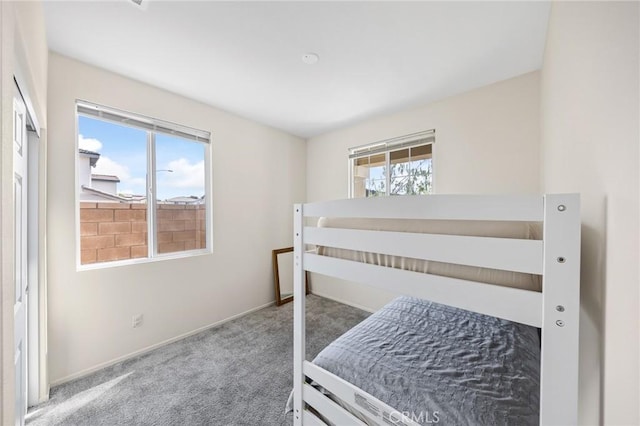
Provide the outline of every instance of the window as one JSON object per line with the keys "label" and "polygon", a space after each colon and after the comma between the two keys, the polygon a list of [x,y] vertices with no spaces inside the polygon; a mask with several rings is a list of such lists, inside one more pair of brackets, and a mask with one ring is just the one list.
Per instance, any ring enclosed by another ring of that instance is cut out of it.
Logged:
{"label": "window", "polygon": [[349,161],[350,165],[350,197],[355,198],[391,195],[415,195],[432,193],[433,189],[432,145],[435,140],[435,130],[430,130],[359,147],[350,149]]}
{"label": "window", "polygon": [[210,133],[84,102],[77,102],[77,159],[76,163],[79,234],[78,264],[83,267],[91,267],[138,262],[142,259],[159,259],[211,252]]}

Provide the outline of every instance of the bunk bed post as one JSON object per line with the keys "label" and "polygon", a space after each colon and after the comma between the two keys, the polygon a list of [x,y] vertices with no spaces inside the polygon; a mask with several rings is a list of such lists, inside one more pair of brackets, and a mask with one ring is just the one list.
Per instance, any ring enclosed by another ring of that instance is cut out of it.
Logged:
{"label": "bunk bed post", "polygon": [[294,406],[293,404],[294,426],[302,425],[304,410],[303,392],[304,376],[303,366],[305,359],[305,297],[306,293],[305,288],[305,272],[303,266],[303,255],[304,251],[303,238],[303,204],[294,204],[294,212],[294,298],[293,302],[294,306],[294,339],[293,358],[294,364],[293,368],[294,374]]}
{"label": "bunk bed post", "polygon": [[543,298],[541,360],[540,409],[540,425],[576,425],[578,421],[578,372],[580,288],[580,194],[554,194],[545,196],[544,205],[544,229]]}

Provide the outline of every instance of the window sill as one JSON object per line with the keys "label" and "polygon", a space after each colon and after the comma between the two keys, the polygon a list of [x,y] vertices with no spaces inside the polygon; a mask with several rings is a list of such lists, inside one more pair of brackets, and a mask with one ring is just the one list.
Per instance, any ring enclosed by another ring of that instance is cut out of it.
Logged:
{"label": "window sill", "polygon": [[96,270],[100,269],[120,267],[163,261],[181,259],[212,254],[214,252],[210,249],[201,249],[197,250],[193,250],[182,252],[159,254],[155,257],[140,258],[98,263],[94,263],[81,265],[77,265],[76,270],[78,272]]}

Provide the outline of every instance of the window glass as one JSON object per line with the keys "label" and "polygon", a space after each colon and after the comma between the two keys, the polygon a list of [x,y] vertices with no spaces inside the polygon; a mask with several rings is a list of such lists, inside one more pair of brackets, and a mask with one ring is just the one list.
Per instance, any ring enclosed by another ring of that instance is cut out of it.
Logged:
{"label": "window glass", "polygon": [[416,195],[430,193],[432,179],[431,178],[431,145],[423,145],[421,146],[408,148],[390,152],[390,195]]}
{"label": "window glass", "polygon": [[205,148],[202,143],[160,134],[156,136],[156,178],[157,198],[156,207],[157,229],[157,253],[167,253],[206,248],[206,236],[205,169]]}
{"label": "window glass", "polygon": [[211,247],[206,233],[210,227],[209,202],[207,195],[209,141],[203,137],[209,133],[187,128],[169,123],[131,115],[119,115],[117,111],[78,103],[78,137],[77,166],[79,213],[79,265],[98,264],[201,251]]}
{"label": "window glass", "polygon": [[[432,147],[431,143],[397,149],[389,148],[381,152],[379,147],[373,147],[374,154],[352,154],[351,165],[351,196],[355,198],[388,195],[417,195],[431,193],[433,189],[432,170]],[[358,149],[364,152],[367,147]]]}
{"label": "window glass", "polygon": [[386,182],[385,169],[386,161],[384,153],[377,155],[367,156],[354,159],[353,173],[354,179],[354,193],[358,194],[357,197],[366,197],[382,195],[386,194]]}
{"label": "window glass", "polygon": [[78,143],[77,172],[79,184],[80,220],[80,238],[81,264],[86,264],[148,257],[147,212],[146,204],[147,140],[146,131],[88,117],[78,116]]}

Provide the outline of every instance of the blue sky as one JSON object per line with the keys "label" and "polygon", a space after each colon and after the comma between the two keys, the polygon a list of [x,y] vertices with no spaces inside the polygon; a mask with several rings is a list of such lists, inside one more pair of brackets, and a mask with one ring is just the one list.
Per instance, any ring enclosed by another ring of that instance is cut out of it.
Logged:
{"label": "blue sky", "polygon": [[[83,116],[79,116],[79,147],[102,154],[91,173],[117,175],[121,181],[118,185],[118,193],[145,194],[147,166],[146,131]],[[157,133],[156,142],[157,197],[160,200],[178,196],[204,196],[204,161],[205,149],[204,144]],[[160,170],[174,170],[169,172]]]}

